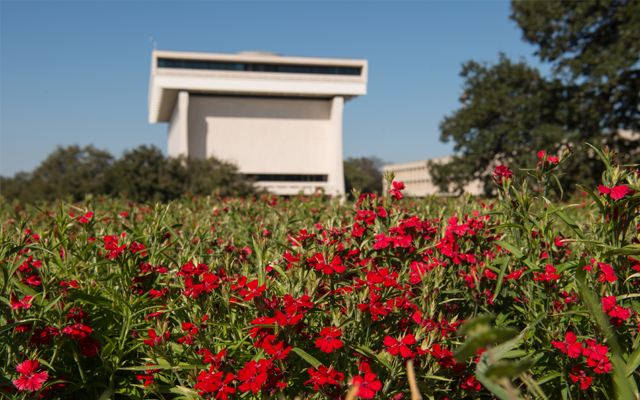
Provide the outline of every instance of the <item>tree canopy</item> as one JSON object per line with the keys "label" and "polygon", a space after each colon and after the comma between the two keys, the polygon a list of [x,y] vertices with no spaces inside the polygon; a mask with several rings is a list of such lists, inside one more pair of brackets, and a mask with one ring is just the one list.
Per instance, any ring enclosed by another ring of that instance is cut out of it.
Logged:
{"label": "tree canopy", "polygon": [[238,170],[235,165],[212,158],[205,160],[165,157],[159,149],[153,146],[142,146],[125,152],[121,158],[116,159],[106,151],[95,149],[92,145],[81,148],[76,145],[60,147],[51,154],[31,173],[18,173],[12,178],[0,177],[1,194],[5,199],[22,203],[34,203],[38,201],[68,200],[74,202],[83,200],[86,195],[96,195],[124,196],[132,201],[141,202],[163,202],[170,201],[186,194],[201,195],[219,194],[223,196],[240,195],[247,195],[254,192],[253,186]]}
{"label": "tree canopy", "polygon": [[350,158],[344,161],[345,188],[347,195],[354,189],[358,190],[362,193],[372,193],[380,195],[382,190],[382,185],[383,177],[381,169],[383,164],[382,160],[374,156],[370,157]]}
{"label": "tree canopy", "polygon": [[[551,63],[552,74],[544,77],[537,69],[522,62],[513,62],[502,55],[495,65],[481,64],[471,60],[463,65],[460,75],[464,78],[464,93],[460,100],[463,107],[444,119],[440,125],[442,142],[453,141],[457,156],[448,164],[432,165],[432,177],[442,190],[460,189],[468,182],[478,178],[485,183],[485,190],[490,191],[489,179],[493,167],[502,163],[515,166],[530,165],[539,149],[555,153],[568,143],[579,148],[588,142],[601,147],[608,146],[620,152],[618,162],[629,163],[640,155],[640,139],[634,132],[640,131],[640,2],[632,0],[580,1],[546,2],[512,1],[512,18],[522,30],[524,40],[538,46],[537,54],[542,62]],[[588,184],[596,180],[602,168],[593,152],[578,151],[576,156],[563,166],[570,189],[577,182]]]}

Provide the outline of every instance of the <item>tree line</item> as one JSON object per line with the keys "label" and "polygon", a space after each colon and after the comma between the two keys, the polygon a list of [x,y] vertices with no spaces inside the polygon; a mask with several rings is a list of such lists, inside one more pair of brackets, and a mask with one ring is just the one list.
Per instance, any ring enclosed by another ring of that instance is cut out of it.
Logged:
{"label": "tree line", "polygon": [[35,203],[39,201],[69,200],[74,202],[83,200],[87,194],[99,196],[124,196],[135,202],[167,202],[189,193],[196,195],[206,195],[217,193],[223,196],[237,195],[241,196],[254,192],[253,186],[239,172],[235,165],[212,158],[205,160],[185,158],[166,158],[157,147],[144,145],[126,152],[116,160],[108,151],[97,149],[90,145],[83,148],[76,145],[66,147],[60,147],[52,153],[36,168],[30,173],[21,172],[12,177],[0,177],[0,193],[8,201],[16,200],[22,203]]}
{"label": "tree line", "polygon": [[[0,194],[5,200],[34,204],[39,201],[65,200],[75,202],[83,200],[86,195],[103,196],[124,196],[132,202],[167,202],[187,194],[196,195],[245,196],[257,193],[250,179],[239,172],[235,164],[212,158],[205,160],[182,157],[174,158],[165,157],[158,147],[144,145],[126,152],[117,159],[108,152],[89,145],[83,148],[77,145],[59,147],[30,173],[21,172],[12,177],[0,177]],[[375,157],[348,158],[344,163],[346,189],[348,194],[354,188],[364,192],[380,194],[382,187],[381,160]]]}

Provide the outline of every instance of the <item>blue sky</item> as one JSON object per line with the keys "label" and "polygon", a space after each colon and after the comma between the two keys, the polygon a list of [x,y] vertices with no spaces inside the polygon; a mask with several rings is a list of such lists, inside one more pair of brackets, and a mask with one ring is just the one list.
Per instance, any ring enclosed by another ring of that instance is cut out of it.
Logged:
{"label": "blue sky", "polygon": [[150,125],[147,120],[147,98],[152,45],[149,36],[157,40],[158,49],[231,53],[247,50],[266,50],[285,55],[367,59],[369,63],[368,94],[346,103],[344,115],[344,158],[375,155],[389,162],[403,162],[452,154],[452,145],[439,142],[439,122],[458,108],[462,79],[458,76],[462,63],[468,60],[495,62],[500,51],[515,59],[522,57],[538,66],[533,47],[522,42],[520,29],[508,18],[510,10],[508,1],[340,2],[224,2],[184,1],[22,2],[2,1],[0,7],[0,174],[10,176],[19,171],[30,171],[58,146],[91,144],[119,156],[126,150],[145,144],[154,144],[166,152],[167,124]]}

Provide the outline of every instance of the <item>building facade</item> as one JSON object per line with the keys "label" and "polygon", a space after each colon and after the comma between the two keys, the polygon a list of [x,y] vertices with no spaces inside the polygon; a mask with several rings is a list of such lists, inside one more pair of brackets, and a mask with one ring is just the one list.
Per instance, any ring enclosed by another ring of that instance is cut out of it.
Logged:
{"label": "building facade", "polygon": [[367,60],[296,57],[287,57],[265,52],[244,52],[236,54],[199,53],[155,50],[152,55],[151,76],[149,94],[149,123],[168,122],[168,153],[170,157],[184,156],[202,158],[214,157],[235,163],[241,172],[255,179],[256,185],[276,194],[292,195],[302,191],[310,194],[318,187],[323,187],[328,195],[344,194],[344,185],[342,145],[342,121],[344,102],[366,93],[367,77]]}
{"label": "building facade", "polygon": [[[395,173],[395,181],[404,183],[406,188],[403,192],[406,196],[421,197],[432,195],[437,195],[446,196],[450,194],[441,192],[439,188],[433,183],[428,166],[428,162],[443,163],[450,162],[451,156],[437,158],[403,163],[383,165],[383,172],[392,171]],[[483,191],[482,184],[478,181],[473,181],[464,187],[465,193],[469,193],[475,195],[481,195]],[[383,178],[383,188],[386,188],[386,182]]]}

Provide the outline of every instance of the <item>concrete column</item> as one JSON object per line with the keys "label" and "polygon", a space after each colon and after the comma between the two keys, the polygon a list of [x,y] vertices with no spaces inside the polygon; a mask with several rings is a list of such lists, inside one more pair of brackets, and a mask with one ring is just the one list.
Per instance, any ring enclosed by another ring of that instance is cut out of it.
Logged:
{"label": "concrete column", "polygon": [[189,156],[189,144],[188,121],[189,93],[185,90],[181,90],[178,95],[177,101],[179,109],[179,127],[181,135],[180,136],[180,145],[182,152],[185,156]]}
{"label": "concrete column", "polygon": [[189,156],[188,139],[188,116],[189,94],[185,91],[180,91],[175,102],[174,108],[170,120],[168,131],[168,141],[167,152],[169,157]]}
{"label": "concrete column", "polygon": [[341,96],[336,96],[332,98],[331,115],[332,147],[332,153],[335,155],[332,163],[333,167],[329,174],[329,184],[334,187],[333,195],[344,195],[345,191],[343,164],[343,150],[342,129],[342,125],[344,102],[344,98]]}

